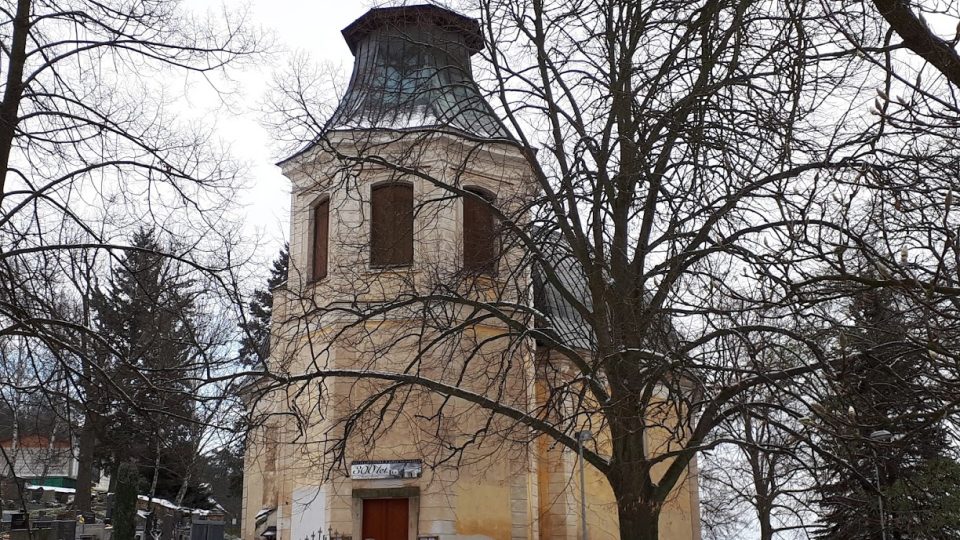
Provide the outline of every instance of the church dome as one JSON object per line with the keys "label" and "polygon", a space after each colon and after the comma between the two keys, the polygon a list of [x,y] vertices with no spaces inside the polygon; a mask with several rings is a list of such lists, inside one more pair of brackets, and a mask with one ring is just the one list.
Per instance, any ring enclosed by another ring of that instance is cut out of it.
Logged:
{"label": "church dome", "polygon": [[445,131],[475,139],[513,141],[512,137],[482,95],[472,75],[470,57],[483,49],[483,38],[478,21],[436,5],[425,4],[372,9],[341,32],[355,58],[354,66],[348,89],[326,126],[326,131],[368,129]]}

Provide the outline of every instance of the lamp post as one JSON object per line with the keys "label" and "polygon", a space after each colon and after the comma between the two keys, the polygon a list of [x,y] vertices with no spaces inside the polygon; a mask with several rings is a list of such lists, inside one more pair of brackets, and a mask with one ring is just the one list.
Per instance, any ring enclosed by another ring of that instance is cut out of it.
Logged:
{"label": "lamp post", "polygon": [[[880,476],[878,462],[878,456],[875,449],[871,447],[874,457],[874,464],[876,480],[878,492],[878,505],[882,540],[887,540],[885,518],[883,502],[883,495],[880,480]],[[879,442],[890,442],[893,438],[893,434],[886,430],[878,430],[870,433],[869,437],[872,441]]]}
{"label": "lamp post", "polygon": [[584,459],[583,456],[583,447],[585,442],[592,439],[592,432],[588,430],[583,430],[576,433],[576,437],[578,444],[581,502],[581,520],[582,540],[588,540],[588,534],[586,508]]}

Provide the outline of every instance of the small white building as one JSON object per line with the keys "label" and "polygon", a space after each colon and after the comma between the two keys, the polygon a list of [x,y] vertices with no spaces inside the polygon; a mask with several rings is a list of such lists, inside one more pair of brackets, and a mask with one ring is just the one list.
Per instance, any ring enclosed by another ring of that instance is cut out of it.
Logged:
{"label": "small white building", "polygon": [[[0,445],[8,458],[0,462],[0,476],[5,477],[14,476],[31,484],[67,488],[75,488],[79,466],[77,458],[76,446],[71,438],[60,438],[37,434],[21,434],[14,438],[0,439]],[[10,465],[8,461],[12,462],[12,471]]]}

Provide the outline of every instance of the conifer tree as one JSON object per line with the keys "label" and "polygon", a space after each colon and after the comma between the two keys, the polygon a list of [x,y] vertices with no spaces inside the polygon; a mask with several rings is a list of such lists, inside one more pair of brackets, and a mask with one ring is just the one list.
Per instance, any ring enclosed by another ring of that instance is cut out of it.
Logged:
{"label": "conifer tree", "polygon": [[270,275],[267,280],[265,289],[256,289],[249,304],[250,317],[239,325],[242,332],[241,346],[238,360],[244,366],[251,367],[261,365],[266,359],[269,353],[271,320],[272,320],[273,297],[272,290],[287,280],[289,257],[289,244],[285,244],[272,264]]}
{"label": "conifer tree", "polygon": [[859,293],[851,302],[852,328],[843,332],[841,369],[833,377],[834,394],[826,405],[836,413],[828,429],[827,446],[843,463],[831,463],[825,467],[821,492],[822,520],[821,539],[960,539],[960,466],[953,459],[947,429],[935,414],[939,405],[930,398],[929,385],[934,383],[925,376],[928,352],[912,329],[916,329],[907,301],[889,290],[877,289]]}
{"label": "conifer tree", "polygon": [[115,467],[121,460],[132,460],[138,467],[148,494],[172,499],[179,490],[189,456],[192,438],[196,436],[196,403],[188,380],[197,351],[194,323],[195,312],[193,282],[185,272],[163,254],[160,242],[152,230],[140,230],[131,237],[131,246],[114,269],[107,287],[95,295],[93,303],[99,328],[111,348],[108,369],[112,378],[125,395],[113,400],[112,409],[103,424],[100,440]]}
{"label": "conifer tree", "polygon": [[113,539],[118,540],[134,540],[136,528],[138,484],[139,478],[136,465],[129,463],[122,463],[117,467],[116,484],[113,512]]}
{"label": "conifer tree", "polygon": [[[240,349],[237,360],[242,367],[252,368],[264,367],[270,352],[270,342],[273,308],[273,289],[287,281],[288,276],[289,254],[289,244],[284,244],[274,261],[264,288],[256,288],[248,305],[249,317],[239,323],[241,332]],[[246,435],[249,428],[248,418],[242,417],[235,425],[236,438],[229,443],[208,456],[208,481],[217,495],[228,505],[238,501],[242,494],[243,476],[243,458],[246,446]]]}

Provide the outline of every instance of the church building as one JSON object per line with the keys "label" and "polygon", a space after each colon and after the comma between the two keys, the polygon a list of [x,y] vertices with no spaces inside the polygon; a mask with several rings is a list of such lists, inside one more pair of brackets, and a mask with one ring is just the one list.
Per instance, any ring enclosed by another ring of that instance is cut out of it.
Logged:
{"label": "church building", "polygon": [[[563,364],[545,347],[510,324],[529,306],[530,317],[550,316],[572,346],[589,350],[589,335],[562,297],[542,285],[521,244],[498,241],[497,228],[502,215],[520,223],[536,186],[525,154],[476,85],[470,59],[485,47],[479,22],[434,4],[372,9],[342,31],[355,60],[350,82],[319,138],[279,164],[292,185],[289,277],[274,293],[273,333],[268,376],[253,385],[247,405],[256,423],[248,438],[243,491],[242,540],[448,540],[579,539],[586,523],[591,540],[618,538],[617,508],[606,479],[587,463],[582,477],[577,451],[534,432],[513,414],[535,409],[549,391],[541,366]],[[661,513],[661,539],[694,540],[700,539],[696,471],[692,465]],[[502,306],[503,316],[478,317],[472,303],[449,297]],[[585,443],[602,453],[603,429]],[[575,272],[564,278],[577,285]]]}

